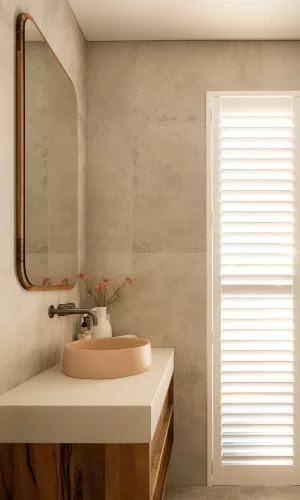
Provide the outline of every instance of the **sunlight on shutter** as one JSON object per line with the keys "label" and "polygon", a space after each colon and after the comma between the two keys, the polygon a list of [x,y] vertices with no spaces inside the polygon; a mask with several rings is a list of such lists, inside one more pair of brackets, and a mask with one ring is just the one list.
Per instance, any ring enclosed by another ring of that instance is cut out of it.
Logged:
{"label": "sunlight on shutter", "polygon": [[288,97],[221,97],[220,129],[221,141],[220,148],[221,164],[220,181],[221,217],[220,221],[221,317],[221,458],[223,465],[293,465],[294,447],[293,437],[294,391],[293,314],[294,240],[293,197],[293,130],[292,99]]}

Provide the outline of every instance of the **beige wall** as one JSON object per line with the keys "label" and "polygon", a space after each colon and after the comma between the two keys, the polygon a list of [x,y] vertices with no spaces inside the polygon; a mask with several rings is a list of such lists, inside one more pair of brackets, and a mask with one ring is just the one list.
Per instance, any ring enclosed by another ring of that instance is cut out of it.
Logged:
{"label": "beige wall", "polygon": [[88,147],[87,214],[88,228],[87,243],[88,273],[121,275],[132,272],[134,283],[132,294],[110,311],[116,332],[130,331],[150,339],[154,346],[174,346],[176,350],[175,396],[176,400],[176,436],[169,481],[174,484],[206,483],[206,367],[205,288],[206,284],[205,263],[206,256],[205,225],[205,90],[300,90],[300,42],[136,42],[131,43],[88,43],[87,95],[88,99]]}
{"label": "beige wall", "polygon": [[78,301],[78,291],[66,292],[27,292],[21,288],[15,273],[15,21],[17,13],[27,11],[33,16],[72,79],[76,89],[78,101],[79,139],[79,217],[80,229],[79,233],[80,265],[84,267],[85,257],[85,236],[84,232],[85,202],[85,120],[86,113],[85,102],[85,58],[86,44],[67,1],[63,0],[1,0],[0,5],[0,155],[1,160],[0,173],[0,281],[1,285],[0,300],[1,307],[0,326],[0,393],[20,383],[57,362],[64,342],[72,337],[74,320],[70,318],[57,318],[50,320],[47,315],[48,305],[66,301]]}

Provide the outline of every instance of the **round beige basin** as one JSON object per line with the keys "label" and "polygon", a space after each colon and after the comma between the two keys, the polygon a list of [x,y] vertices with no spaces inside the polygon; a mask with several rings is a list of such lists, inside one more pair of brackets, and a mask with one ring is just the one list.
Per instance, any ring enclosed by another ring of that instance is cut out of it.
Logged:
{"label": "round beige basin", "polygon": [[108,379],[124,377],[140,374],[150,369],[152,360],[151,351],[151,346],[149,340],[138,338],[102,338],[98,339],[88,339],[71,342],[65,346],[64,352],[62,369],[63,373],[71,377],[90,379]]}

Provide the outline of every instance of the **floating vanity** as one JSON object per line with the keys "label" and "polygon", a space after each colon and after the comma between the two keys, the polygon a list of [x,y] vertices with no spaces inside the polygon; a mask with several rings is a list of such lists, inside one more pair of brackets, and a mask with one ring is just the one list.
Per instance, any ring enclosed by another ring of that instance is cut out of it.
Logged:
{"label": "floating vanity", "polygon": [[147,372],[131,377],[107,380],[87,380],[68,377],[61,372],[62,367],[58,365],[0,396],[0,465],[0,496],[1,500],[113,500],[159,500],[163,499],[167,472],[173,440],[173,381],[174,359],[173,348],[153,348],[152,353],[152,368]]}

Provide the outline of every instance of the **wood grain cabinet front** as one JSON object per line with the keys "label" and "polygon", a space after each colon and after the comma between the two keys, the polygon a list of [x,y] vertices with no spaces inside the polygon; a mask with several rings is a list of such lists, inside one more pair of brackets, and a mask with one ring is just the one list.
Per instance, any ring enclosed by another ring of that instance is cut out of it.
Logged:
{"label": "wood grain cabinet front", "polygon": [[151,443],[126,444],[0,444],[0,500],[7,500],[163,500],[174,434],[173,419],[173,378],[172,380],[161,412],[154,436]]}

